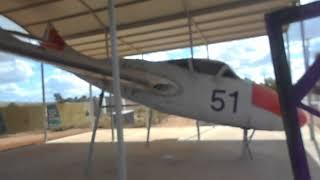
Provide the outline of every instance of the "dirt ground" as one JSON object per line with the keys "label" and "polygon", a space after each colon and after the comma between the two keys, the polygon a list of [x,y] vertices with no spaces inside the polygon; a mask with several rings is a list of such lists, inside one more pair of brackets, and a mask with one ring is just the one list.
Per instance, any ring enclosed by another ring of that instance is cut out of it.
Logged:
{"label": "dirt ground", "polygon": [[197,122],[192,119],[182,117],[171,115],[170,114],[167,118],[162,120],[160,124],[153,125],[156,127],[180,127],[195,126]]}
{"label": "dirt ground", "polygon": [[[43,143],[43,132],[41,131],[36,131],[34,132],[30,132],[20,133],[8,135],[4,135],[0,136],[0,151],[4,151],[8,150],[35,144],[39,144]],[[90,129],[68,129],[70,130],[58,131],[48,131],[48,140],[52,140],[68,136],[82,133],[90,131]]]}
{"label": "dirt ground", "polygon": [[[146,133],[146,128],[128,129],[124,130],[126,143],[128,175],[128,180],[193,180],[197,179],[206,180],[222,180],[226,179],[249,180],[292,180],[292,176],[283,132],[269,132],[261,131],[257,132],[250,146],[254,159],[252,160],[242,154],[242,133],[241,129],[220,126],[210,127],[201,127],[201,141],[196,141],[196,127],[189,126],[180,128],[171,127],[154,127],[151,131],[151,143],[149,147],[145,145]],[[86,156],[91,133],[89,132],[54,140],[46,144],[25,147],[0,153],[0,178],[7,180],[58,180],[93,180],[116,179],[116,146],[111,141],[111,130],[100,129],[97,134],[92,171],[90,176],[84,176],[84,171]],[[303,131],[309,164],[313,179],[320,179],[319,159],[316,146],[309,140],[307,127]],[[320,138],[318,131],[316,138]]]}
{"label": "dirt ground", "polygon": [[[28,132],[6,135],[1,135],[0,138],[0,151],[4,151],[12,149],[26,146],[30,145],[39,144],[43,143],[43,131],[35,131],[33,132]],[[167,117],[169,118],[164,119],[161,124],[153,125],[156,127],[178,127],[195,126],[195,122],[194,120],[175,116],[171,115]],[[52,140],[64,137],[73,135],[90,131],[89,127],[86,129],[70,129],[62,131],[48,131],[48,140]]]}

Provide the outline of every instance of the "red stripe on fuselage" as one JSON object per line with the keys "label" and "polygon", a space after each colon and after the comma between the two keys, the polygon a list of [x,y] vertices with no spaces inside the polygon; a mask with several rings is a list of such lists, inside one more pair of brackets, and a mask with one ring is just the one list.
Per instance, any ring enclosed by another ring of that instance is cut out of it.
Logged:
{"label": "red stripe on fuselage", "polygon": [[252,104],[260,108],[262,108],[275,114],[281,116],[280,106],[278,98],[278,94],[273,90],[269,88],[255,84],[253,84],[252,87]]}
{"label": "red stripe on fuselage", "polygon": [[[273,89],[263,86],[255,84],[253,84],[252,87],[252,104],[267,111],[271,112],[279,116],[282,116],[280,108],[279,98],[277,93]],[[297,108],[298,112],[299,125],[302,126],[308,122],[308,115],[302,110]]]}

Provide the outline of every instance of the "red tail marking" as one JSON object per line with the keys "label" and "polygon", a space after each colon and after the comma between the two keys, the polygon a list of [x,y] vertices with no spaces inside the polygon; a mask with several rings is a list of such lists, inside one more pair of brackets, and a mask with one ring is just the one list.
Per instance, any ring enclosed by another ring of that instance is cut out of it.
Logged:
{"label": "red tail marking", "polygon": [[62,50],[64,49],[66,44],[63,39],[58,33],[57,30],[52,27],[49,27],[47,36],[48,34],[47,39],[47,41],[41,43],[41,47],[53,49],[58,50]]}

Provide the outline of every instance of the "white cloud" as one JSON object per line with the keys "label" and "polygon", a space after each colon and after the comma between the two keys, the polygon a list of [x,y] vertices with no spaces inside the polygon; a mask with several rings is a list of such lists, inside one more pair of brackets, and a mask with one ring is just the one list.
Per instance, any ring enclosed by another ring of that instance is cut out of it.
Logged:
{"label": "white cloud", "polygon": [[142,55],[140,54],[136,55],[126,56],[125,59],[142,59],[143,57],[143,60],[152,61],[156,62],[157,61],[163,61],[168,60],[170,59],[168,53],[169,52],[163,51],[162,52],[158,52],[150,53]]}
{"label": "white cloud", "polygon": [[318,0],[302,0],[300,1],[302,5],[306,4],[317,1]]}
{"label": "white cloud", "polygon": [[11,102],[39,102],[41,99],[42,98],[41,87],[39,86],[31,88],[32,89],[19,86],[19,84],[15,83],[6,83],[8,84],[4,84],[0,85],[0,98],[2,101]]}
{"label": "white cloud", "polygon": [[259,60],[265,57],[266,55],[270,53],[269,43],[268,42],[268,38],[265,36],[261,36],[263,37],[259,37],[242,40],[237,41],[233,41],[215,44],[209,45],[210,56],[214,58],[214,59],[221,60],[225,62],[236,60],[239,61],[251,62]]}
{"label": "white cloud", "polygon": [[266,64],[268,65],[261,65],[253,67],[254,66],[242,66],[236,69],[235,70],[238,75],[242,78],[247,78],[257,83],[263,83],[265,78],[270,78],[268,77],[274,78],[274,74],[273,67],[271,64]]}
{"label": "white cloud", "polygon": [[7,18],[1,15],[0,16],[0,26],[1,28],[10,30],[22,32],[22,33],[26,33],[26,32],[22,27],[18,25],[14,22]]}
{"label": "white cloud", "polygon": [[[260,37],[252,38],[242,40],[226,42],[215,44],[209,45],[210,58],[216,60],[222,61],[228,64],[240,77],[244,78],[248,78],[256,82],[263,82],[265,77],[273,77],[274,73],[273,74],[273,69],[271,61],[270,51],[268,39],[265,35]],[[203,55],[206,53],[203,49],[202,51]]]}
{"label": "white cloud", "polygon": [[48,76],[45,81],[46,85],[47,93],[51,96],[47,98],[52,98],[53,94],[55,93],[59,93],[64,97],[73,97],[77,96],[88,95],[89,91],[89,84],[85,81],[70,73],[59,69],[56,69],[53,73]]}
{"label": "white cloud", "polygon": [[18,59],[11,55],[3,53],[0,53],[0,83],[7,83],[20,82],[30,79],[33,74],[33,69],[32,64],[31,62]]}
{"label": "white cloud", "polygon": [[[176,49],[167,51],[163,51],[151,53],[145,54],[143,55],[143,59],[149,61],[155,62],[160,61],[166,61],[176,59],[181,59],[185,58],[190,57],[190,50],[187,48],[183,48],[179,49]],[[129,56],[125,58],[134,59],[141,59],[141,55],[132,55],[134,56]]]}
{"label": "white cloud", "polygon": [[301,57],[300,59],[295,59],[291,61],[290,62],[291,70],[291,74],[293,83],[294,83],[298,80],[300,79],[300,78],[304,73],[305,72],[304,61]]}
{"label": "white cloud", "polygon": [[159,52],[158,52],[146,54],[143,56],[144,60],[152,61],[156,62],[157,61],[163,61],[168,60],[170,59],[168,53],[169,52],[163,51]]}
{"label": "white cloud", "polygon": [[294,54],[298,54],[303,55],[303,53],[302,42],[300,41],[293,41],[289,43],[290,50],[290,54],[292,55]]}
{"label": "white cloud", "polygon": [[[198,47],[194,47],[194,57],[197,58],[202,58],[206,59],[208,56],[206,46],[196,46]],[[208,48],[209,50],[209,47]],[[210,53],[209,54],[210,56]],[[209,58],[210,60],[210,57]]]}
{"label": "white cloud", "polygon": [[19,96],[24,96],[28,94],[28,92],[23,90],[24,89],[20,87],[15,83],[8,83],[10,84],[0,85],[0,92],[3,93],[13,94]]}
{"label": "white cloud", "polygon": [[123,57],[126,59],[142,59],[142,55],[140,54],[136,55],[134,55]]}
{"label": "white cloud", "polygon": [[[92,87],[92,92],[93,96],[97,96],[101,93],[101,89],[97,88],[99,87],[93,86]],[[105,92],[105,94],[106,94],[106,93]]]}

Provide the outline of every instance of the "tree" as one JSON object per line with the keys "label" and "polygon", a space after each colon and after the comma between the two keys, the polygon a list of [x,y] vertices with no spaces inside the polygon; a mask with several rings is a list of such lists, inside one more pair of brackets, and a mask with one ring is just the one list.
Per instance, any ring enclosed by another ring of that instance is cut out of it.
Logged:
{"label": "tree", "polygon": [[78,97],[70,98],[66,98],[66,99],[62,97],[63,96],[59,93],[55,93],[54,95],[55,101],[59,103],[70,102],[84,102],[89,101],[89,98],[88,97],[84,95],[79,98]]}
{"label": "tree", "polygon": [[55,93],[54,96],[56,102],[61,103],[65,102],[65,101],[60,93]]}
{"label": "tree", "polygon": [[276,90],[277,89],[275,79],[268,77],[270,78],[265,78],[264,81],[263,85],[272,89]]}

